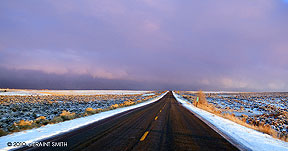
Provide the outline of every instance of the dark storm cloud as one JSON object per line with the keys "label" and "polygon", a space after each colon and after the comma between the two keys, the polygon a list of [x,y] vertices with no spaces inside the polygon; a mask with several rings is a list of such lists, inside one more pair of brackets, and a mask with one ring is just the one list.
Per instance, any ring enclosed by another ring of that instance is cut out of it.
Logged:
{"label": "dark storm cloud", "polygon": [[191,87],[184,85],[172,85],[168,83],[140,82],[129,80],[106,79],[102,78],[94,78],[88,75],[75,75],[67,74],[63,75],[51,74],[44,73],[40,71],[30,70],[9,70],[4,68],[0,68],[0,69],[4,74],[0,74],[0,85],[5,88],[31,89],[35,88],[42,89],[122,89],[127,90],[131,89],[142,90],[144,89],[149,90],[164,90],[171,89],[169,90],[180,89],[191,89]]}
{"label": "dark storm cloud", "polygon": [[264,0],[241,0],[237,1],[225,0],[216,1],[212,0],[180,1],[148,0],[128,1],[92,1],[88,0],[78,1],[65,0],[59,1],[14,1],[0,2],[0,64],[1,68],[0,77],[0,87],[25,88],[94,89],[188,89],[262,91],[287,91],[288,87],[288,62],[286,58],[288,54],[288,22],[287,18],[288,12],[288,6],[286,1]]}

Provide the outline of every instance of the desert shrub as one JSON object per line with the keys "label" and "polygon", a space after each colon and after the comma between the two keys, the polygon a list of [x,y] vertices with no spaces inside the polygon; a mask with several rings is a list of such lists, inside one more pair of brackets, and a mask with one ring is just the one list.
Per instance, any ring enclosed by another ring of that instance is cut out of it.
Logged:
{"label": "desert shrub", "polygon": [[64,122],[63,121],[63,120],[60,116],[56,116],[49,122],[54,123]]}
{"label": "desert shrub", "polygon": [[119,105],[117,104],[113,104],[115,105],[111,105],[110,108],[115,109],[119,107]]}
{"label": "desert shrub", "polygon": [[93,108],[86,108],[85,112],[86,110],[86,112],[90,112],[94,110]]}
{"label": "desert shrub", "polygon": [[[214,105],[208,103],[206,99],[206,97],[202,90],[201,90],[197,93],[197,97],[195,97],[193,102],[194,106],[196,106],[197,107],[205,110],[218,115],[221,114],[221,111],[217,109]],[[196,98],[197,99],[198,96],[198,102],[197,102]]]}
{"label": "desert shrub", "polygon": [[47,125],[49,122],[46,118],[45,116],[41,116],[37,118],[36,117],[35,123],[41,125]]}
{"label": "desert shrub", "polygon": [[47,118],[45,116],[41,116],[37,118],[35,119],[37,120],[45,120]]}
{"label": "desert shrub", "polygon": [[102,109],[98,108],[100,109],[86,108],[85,113],[87,113],[89,115],[98,113],[102,111]]}
{"label": "desert shrub", "polygon": [[63,110],[61,114],[60,113],[60,117],[64,120],[62,121],[74,119],[76,116],[76,114],[75,113],[71,113],[68,111]]}
{"label": "desert shrub", "polygon": [[17,123],[13,123],[12,125],[8,127],[8,131],[13,132],[19,132],[20,130],[16,124]]}
{"label": "desert shrub", "polygon": [[11,110],[14,112],[18,111],[17,110],[17,108],[12,108]]}
{"label": "desert shrub", "polygon": [[128,106],[135,104],[136,103],[130,100],[126,101],[122,102],[124,103],[111,105],[108,109],[115,109],[119,107]]}
{"label": "desert shrub", "polygon": [[82,117],[88,116],[87,112],[83,112],[85,113],[81,114],[81,118]]}
{"label": "desert shrub", "polygon": [[129,100],[127,101],[123,101],[125,102],[119,105],[121,106],[129,106],[135,104],[135,102]]}
{"label": "desert shrub", "polygon": [[111,105],[110,107],[102,109],[103,113],[105,111],[108,111],[114,109]]}
{"label": "desert shrub", "polygon": [[92,108],[86,108],[85,112],[89,115],[94,114],[95,114],[95,110]]}
{"label": "desert shrub", "polygon": [[[197,94],[198,99],[199,97],[198,104],[201,105],[208,105],[208,103],[206,99],[206,97],[202,90],[200,90]],[[195,102],[196,102],[196,101],[195,100]]]}
{"label": "desert shrub", "polygon": [[18,128],[21,129],[25,129],[23,130],[28,129],[34,128],[32,127],[35,126],[31,124],[33,124],[33,121],[20,120],[18,123],[15,123]]}
{"label": "desert shrub", "polygon": [[6,134],[8,133],[1,128],[0,129],[0,136],[8,135]]}

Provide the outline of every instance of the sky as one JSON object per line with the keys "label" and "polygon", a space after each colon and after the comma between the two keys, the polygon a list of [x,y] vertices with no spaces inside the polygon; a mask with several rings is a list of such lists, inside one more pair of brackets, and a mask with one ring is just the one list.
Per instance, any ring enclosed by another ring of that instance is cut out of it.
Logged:
{"label": "sky", "polygon": [[147,90],[209,90],[216,91],[220,90],[231,91],[288,91],[288,0],[158,0],[59,0],[55,1],[45,0],[15,0],[13,1],[0,1],[0,88],[58,89],[124,89]]}

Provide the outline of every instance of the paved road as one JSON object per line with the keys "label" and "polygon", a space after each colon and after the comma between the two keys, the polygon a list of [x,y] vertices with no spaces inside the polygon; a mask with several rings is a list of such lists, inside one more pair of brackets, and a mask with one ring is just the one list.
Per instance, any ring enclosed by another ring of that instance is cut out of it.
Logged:
{"label": "paved road", "polygon": [[126,112],[116,116],[91,124],[87,126],[59,136],[46,140],[47,141],[68,142],[68,147],[64,147],[54,148],[50,147],[42,148],[33,148],[31,149],[44,150],[87,150],[104,151],[109,150],[113,151],[124,150],[146,151],[151,150],[161,150],[165,151],[170,150],[239,150],[231,144],[180,104],[176,100],[170,91],[161,100],[146,106]]}

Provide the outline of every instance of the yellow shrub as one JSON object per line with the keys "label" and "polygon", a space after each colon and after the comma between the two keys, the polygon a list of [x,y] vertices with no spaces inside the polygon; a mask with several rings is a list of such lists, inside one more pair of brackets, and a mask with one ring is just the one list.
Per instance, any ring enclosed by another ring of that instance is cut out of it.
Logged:
{"label": "yellow shrub", "polygon": [[31,124],[32,126],[33,121],[30,121],[26,120],[28,121],[22,120],[21,119],[18,123],[14,123],[14,125],[18,127],[20,129],[31,129],[32,128]]}
{"label": "yellow shrub", "polygon": [[[63,110],[61,114],[59,115],[62,116],[67,116],[73,114],[73,113],[68,112],[70,111]],[[75,113],[74,112],[74,114],[75,114]]]}
{"label": "yellow shrub", "polygon": [[99,108],[97,109],[95,109],[97,113],[103,111],[103,109]]}
{"label": "yellow shrub", "polygon": [[71,113],[68,111],[63,110],[61,114],[60,115],[63,120],[70,120],[75,118],[76,116],[76,114],[75,113]]}
{"label": "yellow shrub", "polygon": [[118,104],[114,104],[114,105],[109,106],[112,108],[118,108],[120,106]]}
{"label": "yellow shrub", "polygon": [[30,121],[20,120],[19,123],[18,123],[15,125],[22,126],[30,126],[32,123],[32,121]]}
{"label": "yellow shrub", "polygon": [[41,116],[37,118],[35,119],[37,120],[45,120],[47,118],[45,116]]}
{"label": "yellow shrub", "polygon": [[86,108],[85,112],[86,110],[86,112],[90,112],[94,110],[95,109],[90,108]]}
{"label": "yellow shrub", "polygon": [[125,102],[120,105],[122,106],[127,106],[135,104],[135,102],[133,102],[129,100],[130,101],[123,101]]}
{"label": "yellow shrub", "polygon": [[51,123],[56,123],[63,122],[63,119],[59,116],[55,116],[51,121]]}
{"label": "yellow shrub", "polygon": [[95,114],[100,112],[103,110],[101,108],[97,109],[90,108],[86,108],[85,113],[88,114]]}

